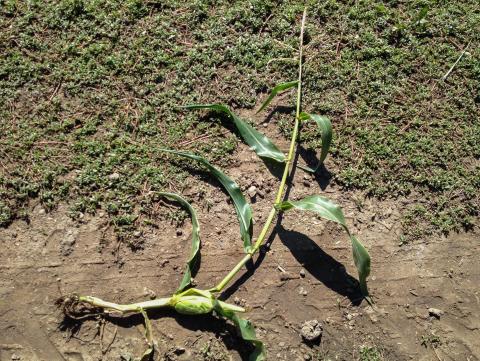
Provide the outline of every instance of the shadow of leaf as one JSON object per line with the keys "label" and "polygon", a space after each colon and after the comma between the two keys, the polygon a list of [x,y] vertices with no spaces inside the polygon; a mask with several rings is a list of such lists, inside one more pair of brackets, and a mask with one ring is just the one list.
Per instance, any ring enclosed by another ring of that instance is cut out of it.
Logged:
{"label": "shadow of leaf", "polygon": [[337,261],[323,250],[311,239],[307,236],[297,231],[286,230],[281,224],[277,229],[278,235],[283,244],[288,247],[292,254],[298,262],[304,266],[305,270],[333,291],[348,298],[353,305],[359,305],[363,298],[359,286],[358,281],[347,272],[344,265]]}

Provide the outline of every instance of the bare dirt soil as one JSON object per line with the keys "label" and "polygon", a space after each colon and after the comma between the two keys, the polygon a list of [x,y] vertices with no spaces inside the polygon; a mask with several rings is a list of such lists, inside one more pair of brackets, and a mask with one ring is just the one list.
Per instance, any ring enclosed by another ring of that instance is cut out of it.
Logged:
{"label": "bare dirt soil", "polygon": [[[286,213],[256,262],[257,270],[244,273],[224,294],[224,298],[248,307],[247,317],[256,325],[258,337],[266,343],[269,360],[374,360],[471,361],[480,360],[480,303],[478,286],[480,279],[480,243],[478,231],[428,239],[400,246],[399,210],[414,199],[379,201],[365,198],[359,193],[343,192],[328,183],[326,170],[315,180],[297,169],[289,194],[292,199],[319,192],[341,204],[352,229],[369,249],[372,259],[372,271],[368,286],[375,302],[374,307],[359,299],[349,241],[340,228],[306,213]],[[61,295],[76,293],[95,296],[120,303],[128,303],[173,294],[181,278],[190,243],[190,225],[188,221],[179,229],[166,221],[158,221],[159,227],[138,235],[144,242],[144,248],[134,251],[117,241],[105,214],[85,215],[80,224],[69,219],[67,204],[47,214],[40,205],[32,203],[30,222],[16,221],[6,229],[0,229],[0,360],[57,361],[132,360],[141,354],[144,346],[142,318],[95,318],[77,322],[66,320],[54,303]],[[248,347],[236,335],[233,327],[211,316],[195,317],[179,316],[168,311],[152,313],[154,336],[158,349],[155,360],[239,360],[248,358]],[[201,267],[196,279],[199,288],[210,287],[223,278],[242,256],[237,220],[227,195],[207,179],[195,179],[185,196],[193,200],[201,221],[202,252]],[[236,163],[225,171],[245,189],[253,185],[258,189],[252,201],[255,218],[254,232],[258,232],[269,210],[277,180],[246,146],[240,144]],[[307,345],[300,336],[301,324],[314,318],[323,325],[323,333],[320,342]],[[203,197],[196,197],[199,185],[206,191]]]}

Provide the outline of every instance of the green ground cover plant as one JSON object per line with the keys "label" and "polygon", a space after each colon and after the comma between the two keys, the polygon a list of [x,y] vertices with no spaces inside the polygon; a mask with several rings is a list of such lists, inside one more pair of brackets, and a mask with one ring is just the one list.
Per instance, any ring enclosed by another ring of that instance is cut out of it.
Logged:
{"label": "green ground cover plant", "polygon": [[[31,200],[39,200],[47,212],[68,200],[74,220],[106,209],[119,238],[134,248],[143,246],[131,234],[136,230],[156,223],[147,200],[139,207],[145,182],[150,190],[159,191],[171,182],[178,185],[187,179],[187,172],[174,164],[160,165],[163,155],[155,151],[157,146],[171,148],[175,143],[209,157],[211,162],[227,162],[236,149],[237,140],[232,134],[225,136],[217,118],[208,126],[191,112],[179,117],[178,103],[190,103],[215,101],[245,110],[254,107],[258,95],[285,79],[295,79],[295,22],[304,2],[239,1],[232,4],[225,1],[118,1],[111,0],[5,1],[0,7],[0,226],[7,226],[16,219],[29,220]],[[465,0],[454,2],[426,0],[380,2],[372,0],[343,2],[331,0],[323,2],[307,1],[310,10],[305,52],[308,62],[303,83],[306,104],[332,119],[335,131],[327,167],[335,183],[346,189],[362,189],[368,197],[388,198],[407,197],[407,203],[402,208],[403,236],[404,243],[429,235],[471,228],[479,209],[479,182],[480,132],[478,122],[480,8],[477,0]],[[315,149],[320,145],[317,128],[306,126],[300,139],[304,147]],[[284,135],[291,134],[290,114],[275,115]],[[462,59],[449,71],[466,49]]]}
{"label": "green ground cover plant", "polygon": [[257,361],[266,360],[266,351],[262,342],[256,338],[253,324],[239,315],[247,311],[241,307],[220,301],[217,297],[255,254],[264,242],[274,220],[279,212],[286,212],[291,209],[314,212],[323,218],[341,224],[351,240],[353,257],[358,273],[360,290],[370,302],[366,281],[370,271],[370,257],[367,251],[355,236],[349,232],[341,207],[321,195],[312,195],[296,201],[285,199],[285,191],[292,167],[296,165],[293,161],[301,126],[304,122],[315,120],[322,131],[322,145],[320,155],[320,164],[327,157],[332,132],[330,120],[322,116],[301,112],[303,57],[303,45],[306,14],[305,8],[302,19],[298,60],[298,79],[294,82],[285,83],[273,89],[270,95],[260,109],[264,109],[277,93],[294,86],[297,88],[296,111],[290,145],[287,155],[283,154],[271,140],[234,114],[227,106],[218,104],[208,105],[194,105],[183,107],[187,109],[208,109],[223,112],[232,120],[239,131],[240,136],[259,157],[271,159],[282,164],[284,168],[280,184],[268,216],[257,239],[253,243],[252,236],[253,221],[251,208],[236,183],[224,173],[203,157],[192,153],[167,149],[161,149],[165,153],[182,157],[198,162],[211,174],[216,178],[230,196],[234,204],[240,226],[240,232],[243,243],[245,255],[217,285],[205,290],[190,287],[193,274],[197,271],[197,260],[200,250],[199,225],[195,211],[189,203],[179,195],[164,192],[157,194],[178,202],[189,211],[192,221],[192,249],[181,283],[176,292],[170,297],[123,305],[110,302],[91,296],[76,295],[64,296],[57,302],[68,316],[75,318],[85,318],[88,314],[117,313],[123,315],[137,313],[143,316],[145,323],[145,336],[148,346],[141,359],[150,360],[155,349],[150,320],[148,316],[149,310],[167,307],[174,308],[179,314],[198,315],[213,313],[230,320],[234,323],[243,339],[255,346],[249,360]]}

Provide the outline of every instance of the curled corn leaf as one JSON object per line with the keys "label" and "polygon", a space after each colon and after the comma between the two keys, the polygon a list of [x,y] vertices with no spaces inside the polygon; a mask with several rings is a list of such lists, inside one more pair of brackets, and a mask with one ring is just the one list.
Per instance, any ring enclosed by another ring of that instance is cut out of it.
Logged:
{"label": "curled corn leaf", "polygon": [[200,239],[199,234],[200,228],[196,212],[192,206],[183,198],[177,194],[165,192],[159,192],[158,194],[169,199],[172,199],[178,202],[189,211],[191,217],[192,227],[192,246],[190,256],[187,262],[184,275],[176,293],[180,293],[191,284],[193,274],[197,266],[198,262],[200,247]]}
{"label": "curled corn leaf", "polygon": [[162,151],[188,158],[199,162],[206,167],[208,171],[218,179],[232,199],[235,207],[240,226],[241,235],[245,252],[247,253],[251,250],[252,224],[252,211],[250,207],[237,184],[230,178],[202,157],[189,152],[185,152],[165,149],[159,149]]}
{"label": "curled corn leaf", "polygon": [[283,210],[287,210],[294,208],[302,210],[313,211],[324,218],[341,224],[349,236],[352,244],[353,257],[355,265],[357,269],[359,277],[360,288],[364,296],[368,297],[368,292],[366,280],[370,272],[370,256],[364,246],[360,243],[356,237],[351,234],[346,224],[343,212],[340,207],[327,198],[317,195],[313,195],[304,198],[298,201],[285,201],[277,205],[277,209]]}
{"label": "curled corn leaf", "polygon": [[365,247],[361,244],[355,236],[350,235],[352,246],[353,256],[354,262],[358,271],[359,276],[359,280],[361,291],[363,295],[368,296],[368,290],[366,282],[368,276],[370,272],[370,263],[371,263],[369,254]]}
{"label": "curled corn leaf", "polygon": [[140,313],[141,313],[144,319],[145,323],[145,336],[147,343],[147,348],[142,355],[140,359],[140,361],[146,361],[150,360],[154,351],[154,346],[151,322],[145,310],[141,309],[140,308]]}
{"label": "curled corn leaf", "polygon": [[249,355],[249,361],[262,361],[266,360],[266,350],[263,342],[257,339],[254,326],[249,320],[241,318],[236,313],[221,306],[221,304],[217,302],[215,309],[218,313],[226,318],[231,320],[237,328],[242,338],[246,341],[250,343],[255,347],[253,352]]}
{"label": "curled corn leaf", "polygon": [[301,168],[309,172],[314,173],[318,170],[323,163],[328,154],[332,139],[332,128],[331,121],[327,117],[319,115],[314,114],[310,114],[302,112],[300,115],[300,119],[303,121],[314,120],[321,132],[321,138],[322,142],[318,165],[314,168],[310,168],[305,166],[301,166]]}
{"label": "curled corn leaf", "polygon": [[269,96],[262,105],[257,112],[258,113],[265,109],[279,92],[282,92],[298,85],[298,80],[294,80],[296,81],[287,82],[276,85],[272,90]]}
{"label": "curled corn leaf", "polygon": [[194,315],[210,313],[214,308],[220,308],[229,312],[245,312],[244,308],[217,300],[209,291],[192,288],[173,296],[169,302],[170,306],[174,307],[176,311],[182,314]]}
{"label": "curled corn leaf", "polygon": [[254,150],[259,157],[264,158],[268,158],[278,162],[284,162],[286,159],[285,154],[279,150],[277,146],[267,137],[235,114],[226,105],[220,104],[193,104],[182,107],[186,109],[207,109],[217,111],[226,114],[233,122],[243,140]]}
{"label": "curled corn leaf", "polygon": [[179,297],[174,306],[176,311],[182,314],[193,315],[203,314],[210,313],[213,309],[214,306],[213,301],[211,298],[195,295],[188,295]]}

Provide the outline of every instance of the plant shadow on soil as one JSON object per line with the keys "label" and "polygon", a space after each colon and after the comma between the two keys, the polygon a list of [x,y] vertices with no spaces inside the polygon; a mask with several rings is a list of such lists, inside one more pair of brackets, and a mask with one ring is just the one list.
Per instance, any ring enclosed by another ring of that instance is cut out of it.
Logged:
{"label": "plant shadow on soil", "polygon": [[[247,264],[247,271],[240,276],[234,283],[221,294],[221,299],[227,299],[235,293],[241,285],[245,283],[254,273],[257,268],[261,265],[277,234],[283,244],[288,247],[290,251],[297,261],[304,266],[307,271],[319,281],[336,293],[348,298],[353,305],[359,305],[363,299],[363,297],[357,280],[346,272],[345,266],[336,260],[322,249],[311,239],[307,236],[299,232],[287,230],[282,226],[283,213],[280,213],[278,217],[275,225],[269,237],[265,243],[260,249],[259,254],[255,262],[251,261]],[[296,167],[300,153],[296,151],[291,174],[288,180],[284,199],[288,199],[291,189],[291,180],[295,177]],[[325,184],[325,180],[321,179],[323,173],[328,172],[322,164],[320,173],[315,176],[317,182]],[[327,179],[327,185],[330,178]]]}
{"label": "plant shadow on soil", "polygon": [[338,294],[348,298],[353,305],[357,306],[364,300],[357,280],[346,271],[345,266],[323,250],[311,239],[307,236],[299,232],[287,230],[281,225],[281,215],[269,240],[260,250],[259,255],[255,262],[248,265],[247,271],[228,288],[221,294],[221,299],[227,299],[235,293],[241,285],[247,281],[253,275],[255,271],[262,263],[275,236],[278,235],[283,244],[288,247],[290,251],[297,261],[313,276],[327,287]]}
{"label": "plant shadow on soil", "polygon": [[[225,346],[229,350],[235,350],[240,355],[242,360],[248,360],[250,355],[254,348],[240,337],[234,325],[229,323],[224,319],[216,317],[210,314],[206,315],[196,315],[192,316],[179,314],[172,310],[164,309],[149,310],[148,315],[150,320],[158,320],[166,318],[174,319],[182,327],[193,332],[198,331],[213,333]],[[124,316],[102,315],[109,322],[119,327],[126,328],[130,328],[139,326],[144,328],[145,322],[143,316],[139,314],[133,314]],[[81,328],[82,323],[88,319],[92,320],[97,319],[98,315],[94,315],[84,319],[75,319],[65,315],[59,326],[60,331],[69,331],[72,337],[79,333]],[[153,330],[154,340],[158,340],[160,336],[156,330],[155,324]],[[156,359],[154,355],[151,355],[150,360]],[[158,353],[158,350],[153,353]]]}
{"label": "plant shadow on soil", "polygon": [[333,291],[343,296],[348,297],[351,303],[356,306],[360,304],[363,298],[356,279],[347,273],[344,265],[339,262],[323,250],[311,239],[307,236],[299,232],[287,230],[281,226],[278,229],[278,235],[283,244],[288,247],[294,257],[306,270],[318,280]]}
{"label": "plant shadow on soil", "polygon": [[[317,171],[313,173],[308,172],[318,184],[321,190],[325,190],[330,183],[332,179],[332,175],[325,166],[324,164],[321,164]],[[318,163],[317,153],[313,150],[306,149],[299,145],[299,154],[305,162],[307,166],[311,168],[315,168]]]}

